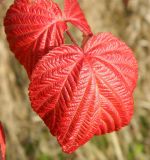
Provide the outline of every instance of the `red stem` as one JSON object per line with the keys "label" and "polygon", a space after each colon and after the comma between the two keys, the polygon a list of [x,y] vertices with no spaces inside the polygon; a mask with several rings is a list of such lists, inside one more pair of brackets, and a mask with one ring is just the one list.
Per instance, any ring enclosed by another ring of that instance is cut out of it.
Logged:
{"label": "red stem", "polygon": [[77,42],[76,41],[69,31],[66,31],[67,34],[73,43],[78,46]]}

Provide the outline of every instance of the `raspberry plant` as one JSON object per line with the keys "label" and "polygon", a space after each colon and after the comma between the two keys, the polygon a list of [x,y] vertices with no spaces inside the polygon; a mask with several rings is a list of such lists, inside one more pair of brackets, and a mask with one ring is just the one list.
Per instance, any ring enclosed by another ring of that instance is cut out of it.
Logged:
{"label": "raspberry plant", "polygon": [[[64,10],[62,11],[56,3],[51,0],[15,0],[13,5],[9,9],[4,20],[5,31],[6,33],[10,48],[13,52],[18,60],[25,68],[30,79],[29,94],[33,110],[39,115],[49,129],[52,135],[56,136],[58,141],[64,152],[71,153],[91,139],[95,135],[100,135],[116,131],[129,124],[133,114],[133,93],[136,83],[138,74],[137,63],[132,50],[123,42],[118,38],[109,33],[99,33],[94,35],[79,5],[77,0],[64,0]],[[68,28],[68,23],[71,23],[84,34],[81,47],[76,43]],[[65,44],[64,32],[71,38],[73,44]],[[126,6],[128,1],[124,1]]]}

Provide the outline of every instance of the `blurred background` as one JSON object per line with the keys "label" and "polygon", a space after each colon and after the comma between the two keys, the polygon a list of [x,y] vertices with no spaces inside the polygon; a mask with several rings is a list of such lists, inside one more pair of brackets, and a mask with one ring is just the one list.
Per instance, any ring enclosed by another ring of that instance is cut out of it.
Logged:
{"label": "blurred background", "polygon": [[[4,32],[3,21],[6,11],[13,0],[0,0],[0,119],[3,123],[5,130],[7,142],[7,159],[10,160],[150,160],[150,0],[129,0],[129,4],[126,10],[121,0],[79,0],[80,3],[91,26],[94,33],[101,32],[111,32],[123,40],[132,48],[138,61],[139,69],[139,77],[137,87],[134,93],[135,103],[135,113],[130,125],[117,132],[101,136],[95,137],[89,142],[71,155],[63,154],[55,138],[51,136],[44,124],[32,110],[30,104],[28,97],[28,86],[29,82],[25,70],[14,57],[9,49]],[[56,0],[62,6],[64,0]],[[81,34],[77,32],[76,39],[78,39]],[[71,29],[75,32],[77,30]]]}

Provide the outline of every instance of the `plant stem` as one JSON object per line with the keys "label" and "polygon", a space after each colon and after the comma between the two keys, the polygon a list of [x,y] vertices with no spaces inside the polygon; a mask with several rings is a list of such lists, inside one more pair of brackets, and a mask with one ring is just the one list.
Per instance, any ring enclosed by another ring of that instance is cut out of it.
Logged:
{"label": "plant stem", "polygon": [[66,31],[67,34],[73,43],[74,44],[78,46],[77,42],[76,41],[69,31]]}

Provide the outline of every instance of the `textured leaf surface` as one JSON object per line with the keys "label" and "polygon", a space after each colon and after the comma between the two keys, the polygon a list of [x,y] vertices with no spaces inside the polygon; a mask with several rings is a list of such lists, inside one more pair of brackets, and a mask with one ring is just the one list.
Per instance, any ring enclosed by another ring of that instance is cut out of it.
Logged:
{"label": "textured leaf surface", "polygon": [[64,0],[65,4],[64,3],[64,8],[65,18],[67,22],[70,22],[81,30],[85,35],[89,35],[92,34],[90,27],[88,24],[86,19],[85,18],[84,14],[81,9],[79,5],[78,0]]}
{"label": "textured leaf surface", "polygon": [[2,124],[1,123],[0,121],[0,160],[5,160],[5,155],[6,149],[5,138]]}
{"label": "textured leaf surface", "polygon": [[129,123],[133,113],[133,103],[132,92],[135,87],[137,76],[137,64],[132,52],[125,44],[109,33],[101,33],[91,38],[82,49],[76,46],[61,46],[49,52],[37,65],[33,73],[29,90],[29,94],[33,109],[35,110],[44,121],[49,128],[52,134],[56,136],[64,151],[68,153],[71,153],[95,135],[99,135],[117,130]]}
{"label": "textured leaf surface", "polygon": [[14,4],[11,6],[6,15],[4,22],[6,35],[11,49],[15,54],[15,55],[19,60],[25,67],[30,78],[31,73],[36,63],[41,57],[47,53],[47,50],[51,49],[54,47],[58,46],[64,42],[63,32],[67,29],[66,23],[62,21],[62,14],[57,4],[50,0],[16,0]]}

